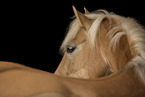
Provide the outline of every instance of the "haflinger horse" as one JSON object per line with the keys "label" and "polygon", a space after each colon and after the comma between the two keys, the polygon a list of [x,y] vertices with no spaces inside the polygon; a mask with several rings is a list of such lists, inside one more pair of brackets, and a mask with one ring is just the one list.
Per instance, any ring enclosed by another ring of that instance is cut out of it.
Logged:
{"label": "haflinger horse", "polygon": [[85,14],[82,13],[76,10],[73,5],[73,9],[76,17],[71,24],[68,30],[68,33],[64,40],[60,49],[64,56],[59,66],[54,74],[24,66],[16,63],[6,62],[0,62],[0,97],[145,97],[145,31],[141,25],[137,23],[134,19],[130,18],[123,17],[103,10],[99,10],[92,12],[90,12],[85,9]]}

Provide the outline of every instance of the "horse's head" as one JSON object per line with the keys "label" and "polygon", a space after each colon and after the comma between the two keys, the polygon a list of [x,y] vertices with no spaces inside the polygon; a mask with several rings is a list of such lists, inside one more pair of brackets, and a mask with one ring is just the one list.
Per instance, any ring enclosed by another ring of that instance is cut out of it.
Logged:
{"label": "horse's head", "polygon": [[95,78],[107,75],[111,73],[111,72],[115,72],[123,68],[127,63],[131,61],[131,59],[135,57],[138,53],[136,49],[134,49],[136,45],[135,41],[132,38],[134,37],[132,32],[138,30],[133,27],[139,27],[141,28],[137,28],[141,30],[143,29],[132,19],[126,18],[113,14],[111,14],[105,11],[98,11],[90,13],[86,10],[86,14],[83,14],[78,11],[73,7],[73,8],[76,18],[71,24],[67,35],[61,46],[61,50],[64,54],[63,60],[62,61],[56,71],[55,74],[59,75],[66,76],[81,78]]}

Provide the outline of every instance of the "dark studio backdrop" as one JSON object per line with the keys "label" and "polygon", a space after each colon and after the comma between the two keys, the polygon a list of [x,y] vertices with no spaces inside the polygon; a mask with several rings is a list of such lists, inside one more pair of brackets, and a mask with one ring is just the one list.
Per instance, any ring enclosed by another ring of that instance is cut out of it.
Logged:
{"label": "dark studio backdrop", "polygon": [[108,11],[124,16],[136,18],[142,25],[145,25],[145,21],[144,19],[145,15],[144,12],[144,8],[141,4],[137,4],[137,2],[133,2],[125,3],[127,1],[121,1],[111,2],[92,0],[69,0],[65,1],[59,0],[57,1],[49,1],[45,2],[41,1],[33,1],[29,2],[23,1],[19,2],[9,1],[1,3],[1,21],[0,42],[0,61],[7,61],[19,63],[28,66],[51,72],[55,71],[60,62],[62,57],[59,53],[59,48],[65,36],[66,30],[69,24],[72,20],[71,17],[75,15],[74,14],[72,9],[72,5],[74,5],[79,11],[84,12],[83,8],[86,7],[89,11],[93,11],[97,9],[105,9]]}

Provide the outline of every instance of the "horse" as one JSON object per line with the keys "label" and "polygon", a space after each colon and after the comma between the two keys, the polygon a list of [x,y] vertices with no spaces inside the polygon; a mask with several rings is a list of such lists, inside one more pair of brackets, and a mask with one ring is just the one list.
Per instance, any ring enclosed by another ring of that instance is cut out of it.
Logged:
{"label": "horse", "polygon": [[91,97],[139,97],[145,97],[145,31],[141,25],[133,18],[128,18],[111,13],[104,10],[98,10],[93,12],[89,12],[85,7],[85,14],[82,13],[76,10],[76,9],[73,5],[73,9],[76,17],[72,22],[69,27],[68,32],[61,46],[60,50],[62,54],[64,54],[63,58],[59,66],[54,74],[24,66],[20,64],[8,62],[0,62],[0,97]]}

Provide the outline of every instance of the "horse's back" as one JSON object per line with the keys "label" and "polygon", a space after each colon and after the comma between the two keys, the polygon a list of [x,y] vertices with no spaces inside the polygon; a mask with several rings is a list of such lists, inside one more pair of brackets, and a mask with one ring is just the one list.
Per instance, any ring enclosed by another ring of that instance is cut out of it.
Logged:
{"label": "horse's back", "polygon": [[49,93],[38,94],[33,96],[28,96],[31,97],[67,97],[59,93],[51,93],[47,92]]}
{"label": "horse's back", "polygon": [[35,72],[48,74],[48,72],[37,69],[26,66],[22,64],[12,62],[0,61],[0,73],[4,72],[8,72],[12,70],[25,70],[23,69],[28,70]]}
{"label": "horse's back", "polygon": [[12,62],[0,61],[0,72],[2,72],[15,69],[19,69],[22,68],[20,69],[24,68],[28,68],[26,66],[16,63]]}
{"label": "horse's back", "polygon": [[[0,61],[0,97],[26,97],[24,96],[32,97],[29,95],[42,94],[35,97],[63,97],[65,96],[60,96],[62,94],[61,91],[63,91],[63,87],[62,86],[59,82],[54,75],[47,72],[31,68],[28,67],[17,63],[10,62],[6,62]],[[57,93],[55,94],[51,93],[47,93],[47,91],[54,91]],[[56,95],[60,95],[58,96]],[[48,94],[45,94],[46,93]],[[48,96],[49,95],[51,96]]]}

